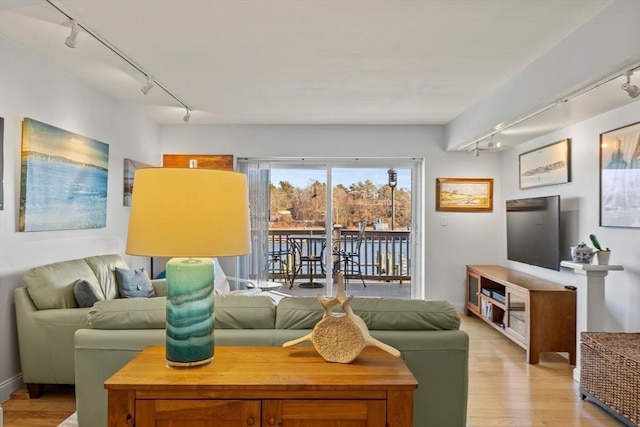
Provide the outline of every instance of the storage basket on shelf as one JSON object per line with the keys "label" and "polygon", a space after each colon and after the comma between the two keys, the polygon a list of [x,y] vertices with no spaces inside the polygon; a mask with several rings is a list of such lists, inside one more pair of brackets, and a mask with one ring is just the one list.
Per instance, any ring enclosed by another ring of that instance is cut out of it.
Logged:
{"label": "storage basket on shelf", "polygon": [[583,399],[588,397],[594,400],[626,424],[630,426],[637,426],[640,422],[640,398],[640,333],[581,332],[581,351],[580,391]]}

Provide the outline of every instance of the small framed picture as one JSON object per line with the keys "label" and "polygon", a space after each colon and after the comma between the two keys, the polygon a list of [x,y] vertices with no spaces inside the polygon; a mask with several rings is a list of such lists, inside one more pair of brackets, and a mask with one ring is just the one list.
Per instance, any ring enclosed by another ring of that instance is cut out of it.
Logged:
{"label": "small framed picture", "polygon": [[493,178],[436,178],[436,211],[481,212],[491,212],[493,209]]}
{"label": "small framed picture", "polygon": [[524,153],[519,155],[519,165],[520,189],[525,189],[565,183],[570,182],[570,139],[564,139],[555,143]]}
{"label": "small framed picture", "polygon": [[600,225],[604,227],[625,227],[640,228],[640,122],[600,134]]}

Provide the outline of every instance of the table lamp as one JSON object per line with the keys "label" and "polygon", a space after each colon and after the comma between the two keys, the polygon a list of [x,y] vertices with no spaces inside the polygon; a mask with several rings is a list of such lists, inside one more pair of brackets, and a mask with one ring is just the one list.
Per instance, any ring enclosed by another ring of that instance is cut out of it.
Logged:
{"label": "table lamp", "polygon": [[127,254],[158,257],[174,257],[166,265],[167,292],[166,359],[169,367],[179,368],[203,366],[212,362],[214,355],[214,267],[212,257],[245,255],[250,252],[249,227],[249,206],[246,176],[235,172],[205,169],[161,168],[143,168],[135,171],[126,250]]}

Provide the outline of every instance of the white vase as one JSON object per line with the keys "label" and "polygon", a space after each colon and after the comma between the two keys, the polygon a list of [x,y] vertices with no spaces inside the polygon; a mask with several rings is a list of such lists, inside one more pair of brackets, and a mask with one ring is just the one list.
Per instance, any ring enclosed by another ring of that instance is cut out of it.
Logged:
{"label": "white vase", "polygon": [[597,261],[598,265],[608,265],[611,252],[609,251],[598,251],[597,254]]}

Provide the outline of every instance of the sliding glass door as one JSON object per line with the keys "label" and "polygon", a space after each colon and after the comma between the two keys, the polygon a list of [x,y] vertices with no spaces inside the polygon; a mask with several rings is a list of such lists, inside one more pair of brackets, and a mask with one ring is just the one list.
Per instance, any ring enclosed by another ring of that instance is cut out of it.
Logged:
{"label": "sliding glass door", "polygon": [[342,159],[307,159],[298,161],[274,159],[239,159],[240,171],[247,173],[249,180],[253,242],[252,253],[244,262],[244,274],[254,278],[279,281],[283,284],[281,291],[295,295],[335,294],[338,273],[343,274],[349,294],[401,298],[418,298],[422,292],[414,278],[422,277],[420,222],[422,201],[421,191],[422,161],[413,159],[358,160]]}

